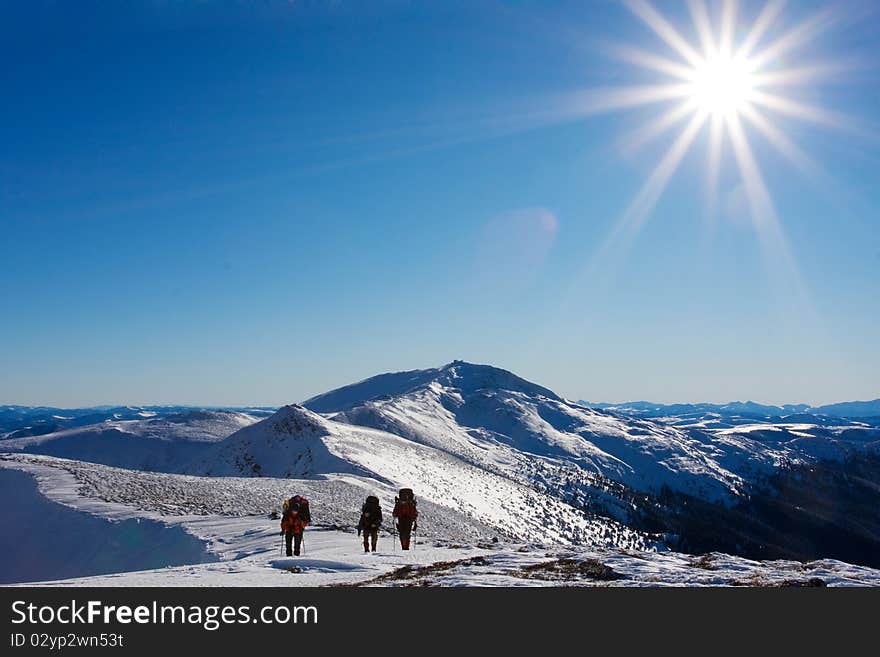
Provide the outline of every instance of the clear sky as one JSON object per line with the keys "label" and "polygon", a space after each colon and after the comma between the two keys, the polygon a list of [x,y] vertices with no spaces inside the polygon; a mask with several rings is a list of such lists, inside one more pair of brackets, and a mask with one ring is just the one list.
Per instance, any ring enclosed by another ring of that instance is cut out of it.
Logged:
{"label": "clear sky", "polygon": [[[609,239],[682,129],[678,126],[637,148],[630,138],[669,107],[661,103],[601,112],[605,89],[655,83],[660,76],[616,56],[613,44],[626,43],[673,59],[676,53],[623,5],[615,2],[502,2],[60,3],[5,1],[0,9],[0,258],[0,403],[79,405],[110,403],[275,404],[291,402],[380,372],[438,366],[455,359],[499,365],[572,398],[596,400],[823,402],[880,397],[880,138],[880,9],[873,3],[789,2],[764,35],[766,44],[829,5],[834,22],[774,59],[774,66],[841,65],[824,80],[790,88],[785,95],[833,112],[834,119],[769,113],[773,126],[814,160],[820,174],[806,176],[753,128],[745,127],[791,258],[776,253],[782,242],[757,228],[729,142],[720,157],[717,195],[706,193],[708,129],[701,129],[663,191],[623,244]],[[685,3],[655,3],[690,41],[698,39]],[[738,39],[761,11],[763,3],[743,2],[734,22]]]}

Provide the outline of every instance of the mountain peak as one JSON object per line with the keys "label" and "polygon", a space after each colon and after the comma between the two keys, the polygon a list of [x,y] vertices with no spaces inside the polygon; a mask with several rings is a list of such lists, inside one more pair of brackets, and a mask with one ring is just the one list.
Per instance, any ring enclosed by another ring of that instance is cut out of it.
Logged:
{"label": "mountain peak", "polygon": [[281,408],[265,420],[266,424],[272,426],[277,433],[296,434],[308,433],[317,436],[329,435],[329,431],[324,418],[298,404],[289,404]]}
{"label": "mountain peak", "polygon": [[381,374],[322,394],[305,401],[302,406],[317,413],[326,413],[346,411],[367,401],[385,397],[399,396],[433,383],[459,390],[466,395],[483,389],[504,390],[542,396],[558,400],[559,396],[550,390],[521,378],[509,371],[494,366],[467,362],[462,360],[455,360],[438,368]]}
{"label": "mountain peak", "polygon": [[514,391],[534,395],[539,395],[555,399],[560,399],[555,393],[548,389],[524,379],[507,370],[489,365],[471,363],[461,360],[456,360],[438,369],[433,380],[444,385],[460,389],[465,393],[471,393],[481,389]]}

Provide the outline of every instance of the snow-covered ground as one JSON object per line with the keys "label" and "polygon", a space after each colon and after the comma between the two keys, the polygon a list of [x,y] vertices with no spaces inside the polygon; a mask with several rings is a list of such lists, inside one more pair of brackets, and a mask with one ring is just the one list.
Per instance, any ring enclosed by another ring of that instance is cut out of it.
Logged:
{"label": "snow-covered ground", "polygon": [[[527,545],[505,544],[476,546],[448,544],[420,539],[414,549],[407,552],[392,548],[392,537],[382,535],[377,553],[364,554],[356,534],[331,530],[306,530],[306,549],[301,557],[280,557],[275,533],[255,529],[247,536],[263,548],[243,558],[222,562],[48,582],[43,584],[55,586],[334,586],[346,585],[377,586],[733,586],[880,586],[880,571],[830,560],[805,563],[790,561],[758,562],[716,553],[697,557],[679,554],[593,549],[549,550]],[[226,526],[241,531],[248,523],[244,521]]]}
{"label": "snow-covered ground", "polygon": [[[665,545],[688,545],[690,527],[663,523],[671,491],[686,500],[716,503],[719,514],[742,502],[760,481],[787,466],[830,460],[850,467],[848,456],[880,451],[880,426],[871,422],[806,416],[798,406],[789,419],[731,418],[724,409],[687,409],[686,416],[628,415],[575,403],[499,368],[456,361],[440,368],[382,375],[273,411],[117,408],[93,413],[83,408],[63,417],[52,409],[7,408],[9,431],[0,442],[0,466],[22,469],[35,475],[43,495],[76,511],[114,520],[147,518],[182,530],[202,542],[219,563],[180,567],[137,577],[174,579],[179,577],[223,583],[277,580],[279,571],[310,584],[366,581],[407,566],[410,570],[377,583],[444,578],[468,572],[474,582],[578,580],[649,583],[651,568],[660,569],[664,583],[736,583],[743,571],[763,582],[789,578],[792,566],[759,564],[724,556],[694,564],[691,557],[653,552]],[[420,501],[421,554],[358,555],[352,530],[365,495],[376,494],[388,510],[399,487],[413,487]],[[312,498],[315,524],[310,530],[310,560],[295,573],[273,555],[280,543],[272,513],[295,492]],[[600,567],[576,565],[617,559],[625,577],[597,577]],[[553,567],[527,561],[542,554],[561,562]],[[873,573],[835,565],[869,583]],[[708,543],[751,555],[739,543]],[[456,562],[448,567],[414,571],[440,561]],[[632,527],[650,527],[670,534],[649,534]],[[859,492],[870,509],[873,492]],[[15,430],[16,417],[31,424]],[[877,540],[868,529],[859,540]],[[750,405],[733,405],[736,412],[750,410]],[[141,581],[127,573],[119,581]]]}
{"label": "snow-covered ground", "polygon": [[[831,560],[804,563],[792,561],[759,562],[721,554],[698,556],[614,548],[547,546],[511,540],[461,514],[424,500],[421,504],[420,531],[414,550],[402,552],[389,534],[382,532],[377,553],[365,554],[353,529],[359,506],[367,491],[379,493],[387,509],[392,490],[374,481],[349,475],[312,480],[285,480],[265,478],[215,478],[146,473],[48,457],[7,453],[0,457],[0,466],[33,473],[44,496],[53,501],[112,522],[141,517],[182,528],[197,539],[220,561],[46,582],[41,584],[72,586],[311,586],[340,585],[399,586],[609,586],[808,586],[880,586],[880,571]],[[300,557],[282,557],[278,521],[268,516],[282,498],[296,491],[312,498],[317,523],[306,531],[304,551]]]}
{"label": "snow-covered ground", "polygon": [[182,527],[144,518],[131,518],[113,521],[50,501],[38,491],[34,478],[29,473],[8,468],[0,468],[0,497],[4,502],[0,507],[0,556],[0,584],[103,574],[215,561],[219,558],[206,550],[205,543],[187,532]]}

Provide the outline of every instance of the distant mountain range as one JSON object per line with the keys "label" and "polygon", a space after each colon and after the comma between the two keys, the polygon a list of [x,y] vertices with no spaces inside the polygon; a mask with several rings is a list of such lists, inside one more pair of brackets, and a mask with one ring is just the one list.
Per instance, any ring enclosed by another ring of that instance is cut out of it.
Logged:
{"label": "distant mountain range", "polygon": [[47,407],[34,407],[15,405],[2,405],[0,409],[0,439],[24,438],[51,434],[65,430],[117,422],[142,422],[144,426],[165,420],[181,427],[188,425],[190,421],[197,422],[210,418],[212,412],[243,413],[257,418],[269,416],[278,407],[202,407],[180,406],[104,406],[70,409]]}
{"label": "distant mountain range", "polygon": [[795,415],[827,416],[849,418],[880,418],[880,398],[870,401],[854,401],[831,404],[816,407],[806,404],[789,404],[778,406],[761,404],[751,401],[720,404],[698,403],[664,404],[642,401],[615,403],[599,403],[580,401],[583,405],[644,417],[671,417],[694,414],[709,414],[750,416],[759,418],[784,417]]}

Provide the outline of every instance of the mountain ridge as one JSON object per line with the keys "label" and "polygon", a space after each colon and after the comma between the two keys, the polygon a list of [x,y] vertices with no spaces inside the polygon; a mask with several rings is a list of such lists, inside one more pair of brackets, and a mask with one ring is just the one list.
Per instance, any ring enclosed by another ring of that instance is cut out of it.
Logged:
{"label": "mountain ridge", "polygon": [[727,402],[722,404],[705,402],[687,402],[666,404],[646,401],[636,401],[616,403],[580,401],[578,402],[590,407],[652,417],[659,417],[663,415],[679,415],[683,413],[715,413],[753,415],[757,417],[785,417],[798,414],[821,415],[855,419],[880,417],[880,398],[872,400],[840,402],[818,406],[803,403],[797,404],[770,405],[749,401],[744,402],[738,401]]}

